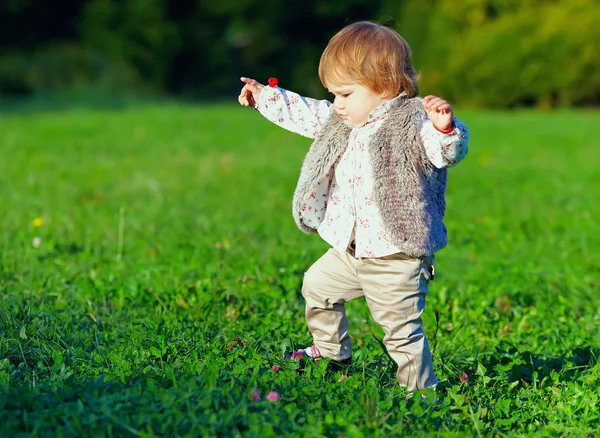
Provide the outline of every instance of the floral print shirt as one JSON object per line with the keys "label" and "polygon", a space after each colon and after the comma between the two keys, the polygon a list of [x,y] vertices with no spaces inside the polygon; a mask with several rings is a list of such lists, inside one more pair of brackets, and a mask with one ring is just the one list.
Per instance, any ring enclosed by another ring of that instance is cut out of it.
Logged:
{"label": "floral print shirt", "polygon": [[[394,101],[401,95],[373,109],[366,124],[351,131],[347,148],[334,165],[334,178],[330,186],[325,182],[321,182],[310,196],[312,204],[302,211],[304,224],[316,229],[321,237],[335,249],[345,251],[352,237],[355,241],[355,257],[376,258],[400,252],[391,242],[383,224],[379,209],[374,202],[372,171],[368,152],[372,137],[381,125]],[[290,131],[314,139],[331,114],[332,102],[308,98],[278,87],[263,87],[256,108],[268,120]],[[425,119],[421,132],[426,154],[434,166],[441,168],[453,167],[466,155],[469,135],[467,127],[455,118],[455,129],[447,134],[440,133],[429,119]]]}

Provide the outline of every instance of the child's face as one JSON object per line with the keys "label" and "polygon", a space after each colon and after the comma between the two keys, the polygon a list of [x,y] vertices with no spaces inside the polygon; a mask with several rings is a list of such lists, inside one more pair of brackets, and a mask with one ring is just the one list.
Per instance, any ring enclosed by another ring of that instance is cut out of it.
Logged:
{"label": "child's face", "polygon": [[358,128],[363,126],[368,120],[369,115],[373,109],[390,100],[396,96],[389,96],[376,93],[362,85],[350,82],[343,84],[330,84],[328,87],[329,91],[335,96],[334,103],[334,107],[337,113],[349,127]]}

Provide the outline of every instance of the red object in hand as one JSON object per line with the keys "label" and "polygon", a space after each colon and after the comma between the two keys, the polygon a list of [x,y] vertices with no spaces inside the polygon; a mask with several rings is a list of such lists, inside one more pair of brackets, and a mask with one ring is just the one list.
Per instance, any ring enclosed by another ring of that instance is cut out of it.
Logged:
{"label": "red object in hand", "polygon": [[272,77],[268,79],[268,83],[270,87],[276,87],[278,83],[278,79],[273,77]]}

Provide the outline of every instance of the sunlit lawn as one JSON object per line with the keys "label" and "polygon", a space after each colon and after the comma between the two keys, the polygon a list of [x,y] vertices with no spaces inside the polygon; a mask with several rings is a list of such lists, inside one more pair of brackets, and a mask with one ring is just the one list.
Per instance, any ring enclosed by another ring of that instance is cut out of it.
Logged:
{"label": "sunlit lawn", "polygon": [[[424,325],[433,347],[440,386],[436,405],[431,393],[407,403],[394,378],[394,368],[376,340],[383,332],[372,323],[365,302],[351,302],[348,309],[355,349],[350,377],[338,383],[340,374],[326,371],[326,363],[305,364],[283,359],[286,352],[309,343],[300,288],[304,271],[327,249],[325,242],[297,231],[291,216],[291,200],[302,159],[311,141],[272,126],[253,111],[229,105],[192,106],[158,103],[120,108],[0,113],[0,436],[15,436],[20,432],[33,435],[246,436],[388,436],[451,432],[465,434],[593,435],[600,426],[600,294],[599,111],[540,112],[458,112],[470,126],[472,137],[468,158],[450,172],[447,217],[450,245],[437,256],[436,279],[431,285]],[[264,398],[269,391],[279,392],[279,402],[269,402]],[[261,393],[262,401],[250,400],[255,389]]]}

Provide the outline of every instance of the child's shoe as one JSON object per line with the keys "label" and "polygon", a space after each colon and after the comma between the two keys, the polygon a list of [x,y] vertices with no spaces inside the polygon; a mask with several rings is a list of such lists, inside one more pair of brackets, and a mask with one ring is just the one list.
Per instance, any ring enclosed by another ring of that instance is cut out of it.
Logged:
{"label": "child's shoe", "polygon": [[[319,361],[324,358],[322,357],[316,345],[312,345],[312,346],[300,349],[288,355],[288,358],[295,360],[301,360],[304,356],[312,361]],[[329,365],[332,369],[337,370],[347,369],[351,364],[351,358],[349,358],[339,361],[330,359]]]}

